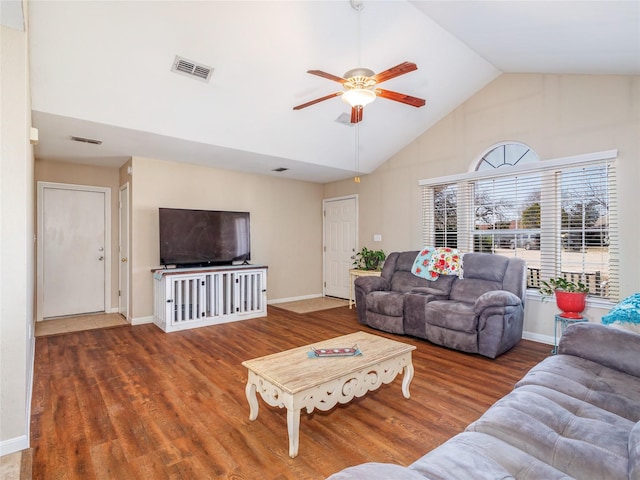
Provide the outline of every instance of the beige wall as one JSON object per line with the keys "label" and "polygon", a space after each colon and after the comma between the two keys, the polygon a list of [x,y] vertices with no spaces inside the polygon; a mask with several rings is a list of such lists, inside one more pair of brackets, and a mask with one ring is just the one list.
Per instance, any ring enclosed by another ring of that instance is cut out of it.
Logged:
{"label": "beige wall", "polygon": [[29,129],[31,125],[28,63],[29,65],[27,32],[0,26],[0,116],[2,120],[0,130],[1,155],[0,160],[0,456],[29,447],[29,425],[34,339],[33,334],[34,254],[33,229],[34,207],[33,150],[29,142]]}
{"label": "beige wall", "polygon": [[119,265],[118,261],[119,257],[118,251],[119,243],[118,233],[119,211],[118,207],[119,197],[119,172],[117,168],[100,167],[73,163],[35,160],[35,181],[62,183],[89,186],[105,187],[111,190],[111,271],[111,298],[106,301],[105,310],[110,311],[116,311],[118,307],[118,271]]}
{"label": "beige wall", "polygon": [[190,208],[220,210],[249,211],[251,216],[251,231],[252,263],[268,265],[268,300],[322,294],[322,186],[318,184],[243,173],[139,157],[134,157],[132,163],[132,281],[131,290],[133,322],[149,320],[153,313],[153,283],[151,269],[159,267],[158,207]]}
{"label": "beige wall", "polygon": [[[640,188],[640,76],[605,76],[504,74],[476,94],[368,176],[363,176],[359,186],[349,180],[325,185],[324,196],[328,198],[358,192],[360,213],[359,238],[363,245],[383,248],[386,252],[421,248],[421,221],[419,180],[467,172],[490,146],[503,141],[521,141],[537,152],[542,160],[613,149],[618,149],[619,202],[621,267],[621,294],[625,296],[638,291],[640,286],[640,255],[636,242],[640,234]],[[541,305],[536,298],[529,298],[526,307],[525,331],[534,339],[537,335],[552,336],[554,305],[549,302]],[[608,310],[590,306],[586,314],[596,321]],[[383,242],[374,244],[370,241],[374,233],[382,234]]]}

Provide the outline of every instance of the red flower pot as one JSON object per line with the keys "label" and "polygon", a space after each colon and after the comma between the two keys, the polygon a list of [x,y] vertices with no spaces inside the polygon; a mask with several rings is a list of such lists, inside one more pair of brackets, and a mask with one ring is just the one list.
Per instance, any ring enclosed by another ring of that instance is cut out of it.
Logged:
{"label": "red flower pot", "polygon": [[581,314],[584,310],[586,306],[586,299],[587,295],[586,293],[572,292],[567,292],[556,290],[555,293],[556,301],[558,308],[563,312],[559,315],[564,318],[577,319],[583,318]]}

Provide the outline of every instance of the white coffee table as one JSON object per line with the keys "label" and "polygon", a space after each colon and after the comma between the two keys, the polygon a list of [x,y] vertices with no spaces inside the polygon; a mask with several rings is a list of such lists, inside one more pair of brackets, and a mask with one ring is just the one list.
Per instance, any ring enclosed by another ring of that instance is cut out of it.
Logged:
{"label": "white coffee table", "polygon": [[[411,356],[414,346],[364,332],[358,332],[246,361],[241,364],[248,369],[246,394],[250,409],[249,419],[253,421],[258,417],[257,391],[267,404],[287,409],[287,424],[289,440],[289,454],[292,459],[298,455],[300,412],[303,407],[310,414],[315,408],[326,412],[339,403],[346,403],[380,387],[384,383],[390,383],[399,373],[403,372],[402,392],[405,398],[410,398],[409,387],[414,372]],[[307,354],[312,348],[352,347],[357,344],[363,355],[325,358],[308,358]]]}

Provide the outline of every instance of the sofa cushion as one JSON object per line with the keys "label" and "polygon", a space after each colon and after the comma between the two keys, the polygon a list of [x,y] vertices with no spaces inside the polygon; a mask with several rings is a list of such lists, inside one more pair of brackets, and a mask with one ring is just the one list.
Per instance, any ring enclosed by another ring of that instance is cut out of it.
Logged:
{"label": "sofa cushion", "polygon": [[434,325],[452,330],[473,333],[477,333],[477,315],[474,310],[474,304],[465,303],[447,300],[435,300],[426,304],[425,309],[425,322],[429,324]]}
{"label": "sofa cushion", "polygon": [[468,431],[482,432],[496,437],[577,479],[603,480],[628,479],[628,441],[634,423],[617,415],[547,387],[527,385],[518,388],[497,402],[479,419],[467,427]]}
{"label": "sofa cushion", "polygon": [[541,479],[550,480],[571,479],[567,475],[549,465],[497,438],[482,433],[472,432],[464,432],[454,437],[412,464],[409,468],[421,473],[425,477],[432,480],[458,480],[462,479],[489,480],[500,479],[537,480]]}
{"label": "sofa cushion", "polygon": [[397,480],[425,480],[425,477],[414,471],[402,466],[393,464],[370,462],[347,468],[330,476],[325,480],[388,480],[392,479]]}
{"label": "sofa cushion", "polygon": [[375,291],[366,296],[367,309],[368,311],[391,316],[403,316],[404,295],[405,294],[393,291],[389,292]]}
{"label": "sofa cushion", "polygon": [[520,381],[516,383],[516,387],[528,385],[540,385],[549,387],[635,422],[640,420],[640,378],[607,367],[595,362],[579,357],[561,354],[554,356],[548,357],[529,371]]}
{"label": "sofa cushion", "polygon": [[401,335],[405,334],[404,321],[402,316],[391,316],[369,311],[367,315],[367,323],[370,327],[387,332]]}
{"label": "sofa cushion", "polygon": [[558,347],[558,352],[587,359],[633,376],[640,377],[640,362],[638,362],[638,351],[640,351],[640,335],[635,333],[593,323],[581,322],[569,326],[562,335]]}
{"label": "sofa cushion", "polygon": [[419,251],[407,251],[405,252],[400,252],[397,259],[395,269],[396,267],[396,271],[400,271],[411,272],[412,267],[416,257]]}
{"label": "sofa cushion", "polygon": [[454,283],[450,293],[450,299],[456,301],[460,301],[469,303],[473,303],[483,294],[490,291],[502,290],[502,283],[497,281],[480,279],[470,279],[466,278]]}
{"label": "sofa cushion", "polygon": [[637,422],[630,433],[629,442],[629,480],[640,480],[640,422]]}
{"label": "sofa cushion", "polygon": [[396,271],[391,278],[390,291],[403,293],[410,292],[413,288],[420,287],[427,287],[432,285],[432,283],[422,278],[416,276],[407,271]]}
{"label": "sofa cushion", "polygon": [[496,282],[502,284],[509,261],[509,257],[494,254],[472,253],[464,255],[464,279],[481,279]]}

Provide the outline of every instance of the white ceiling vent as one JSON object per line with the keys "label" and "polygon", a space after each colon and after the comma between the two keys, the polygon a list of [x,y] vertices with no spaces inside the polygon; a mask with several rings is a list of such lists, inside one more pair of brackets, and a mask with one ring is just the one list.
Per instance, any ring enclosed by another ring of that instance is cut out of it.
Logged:
{"label": "white ceiling vent", "polygon": [[176,55],[171,71],[188,76],[206,82],[208,82],[213,71],[213,68],[193,61]]}

